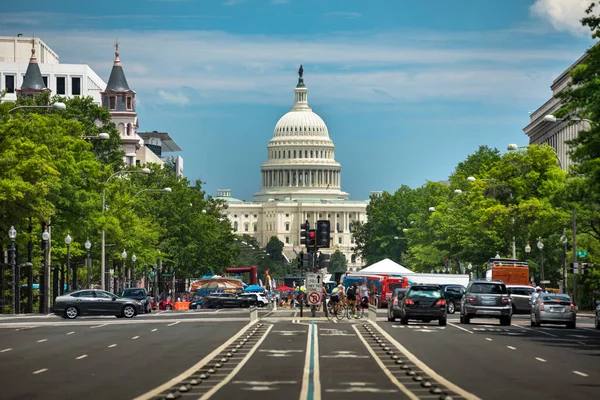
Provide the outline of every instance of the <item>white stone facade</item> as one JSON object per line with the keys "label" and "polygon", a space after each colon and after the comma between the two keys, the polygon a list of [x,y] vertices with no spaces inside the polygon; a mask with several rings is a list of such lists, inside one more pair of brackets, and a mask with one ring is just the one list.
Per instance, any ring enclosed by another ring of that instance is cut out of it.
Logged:
{"label": "white stone facade", "polygon": [[224,213],[229,218],[234,232],[240,235],[246,234],[254,236],[263,247],[273,235],[284,243],[284,255],[291,260],[303,249],[300,245],[300,225],[308,220],[313,228],[318,220],[329,220],[331,225],[331,247],[320,251],[330,253],[340,250],[346,257],[351,270],[357,270],[363,266],[362,260],[353,253],[355,243],[350,227],[352,222],[358,221],[365,222],[368,201],[348,201],[348,193],[341,191],[341,166],[334,158],[334,145],[330,138],[326,123],[308,107],[308,92],[301,75],[295,90],[295,100],[292,109],[278,121],[268,146],[268,159],[261,167],[261,191],[255,194],[253,202],[246,202],[233,198],[229,189],[217,190],[217,198],[225,201],[228,206]]}

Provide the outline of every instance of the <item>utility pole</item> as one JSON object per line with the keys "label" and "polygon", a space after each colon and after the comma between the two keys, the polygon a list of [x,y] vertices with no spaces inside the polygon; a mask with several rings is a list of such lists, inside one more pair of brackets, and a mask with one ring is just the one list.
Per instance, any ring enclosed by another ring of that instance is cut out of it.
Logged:
{"label": "utility pole", "polygon": [[577,245],[576,238],[577,230],[576,215],[576,211],[577,210],[573,209],[572,214],[572,225],[573,245],[572,249],[573,253],[573,264],[574,268],[573,281],[573,303],[577,306],[577,277],[578,273],[577,260]]}

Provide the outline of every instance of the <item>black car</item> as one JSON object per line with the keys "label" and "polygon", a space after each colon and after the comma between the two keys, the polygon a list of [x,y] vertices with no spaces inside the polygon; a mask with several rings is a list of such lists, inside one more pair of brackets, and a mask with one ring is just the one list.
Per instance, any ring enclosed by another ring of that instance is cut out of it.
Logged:
{"label": "black car", "polygon": [[126,288],[120,297],[132,299],[138,301],[143,307],[145,313],[150,313],[152,309],[152,299],[147,292],[145,288]]}
{"label": "black car", "polygon": [[209,296],[205,297],[206,307],[209,308],[248,308],[250,303],[248,298],[240,297],[235,295],[237,294],[229,293],[217,293]]}
{"label": "black car", "polygon": [[503,281],[474,280],[470,282],[461,303],[461,308],[460,323],[469,324],[472,318],[498,318],[501,325],[510,326],[513,311],[511,299],[506,286]]}
{"label": "black car", "polygon": [[461,300],[466,290],[464,286],[456,284],[443,284],[439,285],[446,300],[448,314],[454,314],[457,309],[460,310]]}
{"label": "black car", "polygon": [[392,295],[388,304],[388,313],[387,317],[388,321],[393,322],[396,318],[400,318],[401,305],[401,301],[409,288],[397,288]]}
{"label": "black car", "polygon": [[74,319],[80,315],[114,315],[119,318],[123,317],[127,318],[131,318],[138,314],[144,312],[143,306],[137,301],[132,299],[119,297],[111,293],[102,290],[88,289],[84,289],[63,295],[56,298],[53,310],[55,315],[70,319]]}
{"label": "black car", "polygon": [[439,285],[427,285],[417,284],[410,287],[400,302],[400,316],[402,324],[408,324],[408,320],[418,320],[427,323],[434,319],[438,320],[440,326],[446,326],[447,320],[447,315],[446,300]]}

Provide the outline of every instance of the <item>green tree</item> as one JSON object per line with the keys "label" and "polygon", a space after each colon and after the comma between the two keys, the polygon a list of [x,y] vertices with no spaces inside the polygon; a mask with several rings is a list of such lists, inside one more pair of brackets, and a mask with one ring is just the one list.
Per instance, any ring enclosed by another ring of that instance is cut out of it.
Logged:
{"label": "green tree", "polygon": [[271,260],[280,262],[283,258],[283,253],[284,243],[279,240],[277,236],[272,236],[269,241],[265,247],[267,253]]}
{"label": "green tree", "polygon": [[348,264],[345,255],[338,250],[336,250],[331,256],[327,270],[329,273],[342,272],[346,272]]}

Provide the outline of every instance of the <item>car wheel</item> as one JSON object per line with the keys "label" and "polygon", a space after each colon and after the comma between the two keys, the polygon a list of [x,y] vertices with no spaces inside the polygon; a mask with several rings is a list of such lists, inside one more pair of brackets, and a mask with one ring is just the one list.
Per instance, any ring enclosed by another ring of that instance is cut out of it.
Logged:
{"label": "car wheel", "polygon": [[567,328],[570,329],[575,329],[576,327],[576,322],[574,321],[572,322],[568,322],[566,325]]}
{"label": "car wheel", "polygon": [[500,324],[503,326],[510,326],[511,324],[511,317],[509,316],[507,317],[500,317]]}
{"label": "car wheel", "polygon": [[470,317],[468,315],[464,315],[462,318],[461,323],[466,324],[470,324]]}
{"label": "car wheel", "polygon": [[395,320],[395,318],[393,318],[392,313],[390,309],[388,309],[388,313],[387,318],[388,322],[394,322]]}
{"label": "car wheel", "polygon": [[401,324],[406,325],[408,324],[408,318],[406,317],[401,317]]}
{"label": "car wheel", "polygon": [[122,316],[126,318],[130,318],[134,317],[136,313],[134,308],[130,305],[126,305],[123,309],[122,312]]}
{"label": "car wheel", "polygon": [[438,322],[439,324],[439,326],[446,326],[447,324],[447,319],[445,318],[440,318]]}
{"label": "car wheel", "polygon": [[596,314],[596,318],[595,325],[596,329],[600,329],[600,314],[598,314],[597,316]]}
{"label": "car wheel", "polygon": [[75,319],[79,314],[79,312],[77,308],[73,306],[70,306],[65,309],[65,317],[69,319]]}
{"label": "car wheel", "polygon": [[449,300],[447,307],[447,312],[450,314],[454,314],[455,312],[455,302],[453,300]]}

